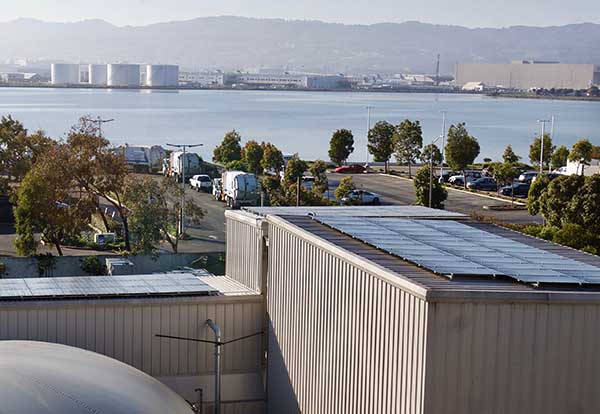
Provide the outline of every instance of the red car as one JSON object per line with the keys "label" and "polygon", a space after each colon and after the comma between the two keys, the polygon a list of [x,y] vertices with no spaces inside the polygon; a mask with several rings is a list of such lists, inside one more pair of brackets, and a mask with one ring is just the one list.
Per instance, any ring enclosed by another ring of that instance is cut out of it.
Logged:
{"label": "red car", "polygon": [[356,164],[354,165],[349,165],[341,166],[335,169],[334,172],[337,173],[361,173],[365,172],[365,167],[361,165]]}

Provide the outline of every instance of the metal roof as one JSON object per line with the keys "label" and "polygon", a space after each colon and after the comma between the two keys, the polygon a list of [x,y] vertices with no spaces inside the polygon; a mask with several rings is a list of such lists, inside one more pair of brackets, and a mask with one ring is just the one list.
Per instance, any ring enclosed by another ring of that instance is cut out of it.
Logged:
{"label": "metal roof", "polygon": [[93,276],[44,278],[0,279],[0,300],[64,299],[85,298],[137,297],[160,296],[202,296],[219,294],[218,290],[212,287],[193,274],[189,273],[170,273],[166,274],[131,275],[115,276]]}
{"label": "metal roof", "polygon": [[315,206],[311,207],[244,207],[245,210],[261,216],[273,215],[282,216],[325,216],[366,217],[392,217],[446,219],[467,219],[466,215],[449,211],[436,209],[432,209],[422,206]]}
{"label": "metal roof", "polygon": [[538,284],[600,284],[600,267],[581,262],[479,229],[451,220],[434,220],[370,217],[351,217],[319,216],[314,219],[320,222],[382,250],[439,274],[450,277],[457,275],[468,276],[507,276],[526,283]]}

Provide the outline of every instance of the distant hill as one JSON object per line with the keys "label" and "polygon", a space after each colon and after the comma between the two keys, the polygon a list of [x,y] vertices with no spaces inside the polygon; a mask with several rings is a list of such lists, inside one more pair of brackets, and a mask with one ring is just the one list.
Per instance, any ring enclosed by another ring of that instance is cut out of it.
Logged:
{"label": "distant hill", "polygon": [[571,63],[600,63],[600,25],[589,23],[550,27],[532,27],[518,26],[499,29],[436,25],[414,22],[365,25],[348,25],[327,23],[316,21],[295,21],[276,19],[257,19],[237,17],[209,17],[135,27],[131,26],[119,27],[101,20],[92,20],[70,23],[51,23],[28,19],[22,19],[0,24],[0,59],[16,57],[88,62],[118,61],[164,63],[176,63],[187,67],[234,69],[253,67],[267,67],[326,72],[395,72],[399,71],[434,72],[437,53],[441,54],[441,73],[452,74],[455,62],[506,62],[519,59],[554,60]]}

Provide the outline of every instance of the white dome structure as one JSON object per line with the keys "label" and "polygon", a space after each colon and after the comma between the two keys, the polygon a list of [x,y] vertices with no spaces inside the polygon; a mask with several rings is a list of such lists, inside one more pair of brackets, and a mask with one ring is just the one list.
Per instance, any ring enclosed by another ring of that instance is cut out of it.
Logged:
{"label": "white dome structure", "polygon": [[0,341],[0,399],[2,412],[25,414],[54,413],[59,414],[120,413],[193,414],[192,409],[186,401],[163,384],[150,376],[130,366],[100,354],[68,346],[51,343],[30,341]]}

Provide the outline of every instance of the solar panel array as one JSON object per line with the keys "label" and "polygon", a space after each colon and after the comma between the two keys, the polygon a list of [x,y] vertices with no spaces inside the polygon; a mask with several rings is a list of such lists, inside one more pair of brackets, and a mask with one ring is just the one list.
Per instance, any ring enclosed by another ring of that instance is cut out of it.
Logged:
{"label": "solar panel array", "polygon": [[70,277],[50,278],[0,279],[0,299],[29,299],[46,297],[51,298],[78,298],[99,297],[165,295],[208,295],[217,294],[216,290],[192,274],[186,273],[177,273],[173,274],[162,274],[111,276]]}
{"label": "solar panel array", "polygon": [[439,274],[451,277],[459,275],[507,276],[522,282],[534,284],[600,284],[600,268],[546,251],[451,220],[429,220],[379,217],[345,217],[319,216],[315,220],[389,253]]}

